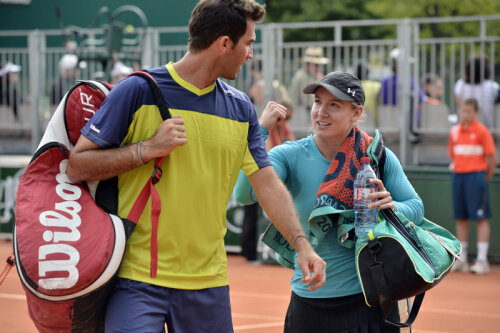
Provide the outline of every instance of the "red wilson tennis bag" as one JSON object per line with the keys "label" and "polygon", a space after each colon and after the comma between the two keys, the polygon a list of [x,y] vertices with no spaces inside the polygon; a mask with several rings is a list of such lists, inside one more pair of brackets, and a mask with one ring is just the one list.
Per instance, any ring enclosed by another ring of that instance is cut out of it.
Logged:
{"label": "red wilson tennis bag", "polygon": [[[73,184],[65,174],[71,149],[80,135],[80,130],[98,109],[111,87],[97,81],[83,81],[77,83],[64,97],[49,124],[37,151],[20,179],[15,205],[16,221],[14,231],[14,251],[17,270],[26,293],[29,314],[39,332],[103,332],[106,303],[123,256],[127,240],[135,226],[135,222],[115,216],[117,208],[117,194],[116,177],[108,181]],[[144,73],[135,73],[146,78],[157,97],[161,93],[151,76]],[[160,103],[164,109],[166,105],[163,99]]]}

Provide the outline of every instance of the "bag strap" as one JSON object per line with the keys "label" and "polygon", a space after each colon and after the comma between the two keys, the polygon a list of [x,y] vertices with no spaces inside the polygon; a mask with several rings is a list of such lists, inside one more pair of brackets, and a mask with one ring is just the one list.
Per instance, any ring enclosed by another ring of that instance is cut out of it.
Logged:
{"label": "bag strap", "polygon": [[385,219],[400,233],[419,254],[427,263],[433,270],[436,278],[440,275],[437,269],[427,253],[419,243],[417,242],[418,238],[415,229],[411,227],[415,225],[410,222],[409,229],[415,231],[413,236],[403,224],[395,212],[390,209],[383,209],[379,212],[381,212]]}
{"label": "bag strap", "polygon": [[[162,175],[162,171],[161,166],[165,157],[164,155],[163,157],[156,158],[152,175],[147,181],[135,202],[127,218],[129,220],[136,224],[141,216],[150,197],[151,197],[151,219],[152,227],[150,245],[150,274],[151,278],[155,278],[157,273],[158,257],[158,232],[159,216],[161,212],[161,199],[157,190],[154,185],[159,182]],[[158,85],[153,76],[148,73],[142,71],[133,73],[128,76],[139,76],[145,79],[151,88],[156,103],[158,107],[163,120],[168,120],[171,116],[166,101]]]}
{"label": "bag strap", "polygon": [[13,252],[6,260],[6,264],[3,270],[0,274],[0,286],[1,286],[10,271],[15,264],[15,257]]}

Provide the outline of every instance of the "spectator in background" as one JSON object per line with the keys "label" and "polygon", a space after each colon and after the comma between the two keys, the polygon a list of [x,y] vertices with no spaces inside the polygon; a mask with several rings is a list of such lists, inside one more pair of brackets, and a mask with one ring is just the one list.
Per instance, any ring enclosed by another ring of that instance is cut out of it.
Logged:
{"label": "spectator in background", "polygon": [[381,83],[377,81],[369,80],[369,69],[367,65],[361,62],[357,65],[356,70],[356,75],[361,82],[363,88],[365,92],[365,112],[372,114],[374,123],[376,126],[378,123],[378,114],[379,94]]}
{"label": "spectator in background", "polygon": [[489,265],[487,259],[487,254],[489,245],[490,229],[488,220],[491,216],[488,191],[488,182],[493,176],[497,162],[495,145],[492,136],[486,127],[477,120],[479,110],[478,103],[474,98],[464,100],[460,107],[460,123],[452,127],[449,134],[449,154],[452,159],[451,167],[452,171],[453,216],[456,220],[456,235],[462,245],[462,251],[459,257],[464,261],[456,261],[452,270],[465,272],[469,270],[467,259],[469,228],[469,219],[475,220],[477,228],[477,257],[475,262],[470,268],[471,273],[484,274],[489,273]]}
{"label": "spectator in background", "polygon": [[122,79],[133,72],[133,68],[127,66],[121,62],[116,62],[113,67],[111,73],[111,84],[114,85],[116,84]]}
{"label": "spectator in background", "polygon": [[78,76],[78,57],[73,54],[66,54],[61,57],[59,64],[59,76],[57,80],[52,84],[50,92],[50,105],[58,105],[66,93],[69,89],[75,82]]}
{"label": "spectator in background", "polygon": [[[399,48],[396,48],[391,51],[389,55],[393,74],[390,75],[383,78],[381,84],[381,88],[379,93],[380,101],[381,105],[391,105],[395,106],[398,105],[397,96],[397,87],[398,83],[397,80],[397,76],[398,58],[401,57]],[[413,103],[415,84],[414,79],[410,78],[411,105],[410,106],[410,129],[413,133],[413,120],[414,116],[413,108],[414,101]],[[419,111],[417,115],[417,125],[421,124],[420,123],[420,106],[423,101],[423,95],[422,90],[418,86],[418,97]]]}
{"label": "spectator in background", "polygon": [[[255,263],[258,259],[257,251],[258,237],[258,229],[259,207],[259,203],[254,203],[250,205],[246,205],[243,207],[244,213],[240,238],[241,248],[241,255],[250,263]],[[245,85],[245,91],[256,109],[257,112],[261,112],[261,109],[264,99],[263,89],[257,88],[262,85],[257,82],[263,82],[262,73],[262,58],[255,56],[250,65],[250,75],[248,80]]]}
{"label": "spectator in background", "polygon": [[21,66],[12,63],[12,62],[8,62],[0,68],[0,105],[5,105],[11,107],[15,122],[19,121],[19,111],[20,95],[18,91],[18,74],[21,70]]}
{"label": "spectator in background", "polygon": [[292,78],[289,91],[295,111],[302,112],[304,111],[309,112],[313,104],[313,99],[312,95],[307,95],[303,94],[303,89],[308,85],[321,79],[324,75],[321,67],[329,63],[329,59],[323,56],[323,49],[320,47],[307,47],[302,60],[303,65],[297,71]]}
{"label": "spectator in background", "polygon": [[[251,263],[257,261],[258,229],[259,207],[259,203],[254,203],[249,205],[244,205],[244,215],[242,228],[242,232],[240,237],[241,243],[241,254]],[[264,108],[265,98],[264,94],[265,84],[262,74],[262,61],[259,57],[251,63],[251,84],[248,88],[247,92],[258,114],[262,114]],[[287,120],[285,119],[275,131],[272,137],[266,144],[266,151],[274,146],[280,144],[284,141],[295,140],[294,136]],[[278,80],[273,80],[272,85],[272,93],[271,100],[277,100],[287,108],[287,119],[290,119],[293,112],[293,105],[288,100],[288,94],[284,86],[280,84]]]}
{"label": "spectator in background", "polygon": [[441,78],[437,75],[433,73],[428,73],[424,75],[422,81],[422,85],[424,88],[424,100],[423,98],[425,104],[436,105],[441,105],[441,99],[443,87]]}
{"label": "spectator in background", "polygon": [[[249,93],[251,88],[258,80],[262,79],[262,60],[260,55],[254,55],[254,57],[251,61],[250,66],[250,74],[245,81],[245,88],[244,90],[250,98],[250,95]],[[251,102],[255,103],[255,100]]]}
{"label": "spectator in background", "polygon": [[[259,207],[259,203],[256,202],[248,205],[244,205],[244,216],[241,237],[241,254],[246,258],[248,262],[257,262],[258,229]],[[290,127],[289,122],[293,114],[293,105],[288,100],[281,100],[277,103],[283,108],[286,108],[286,118],[277,120],[275,126],[269,130],[269,134],[266,141],[266,150],[268,151],[277,146],[287,141],[295,141],[296,139]],[[269,108],[271,103],[267,103]]]}
{"label": "spectator in background", "polygon": [[489,59],[485,56],[478,55],[467,61],[465,68],[464,78],[457,81],[454,88],[454,93],[456,98],[457,106],[461,105],[463,101],[469,98],[475,98],[477,101],[483,116],[485,125],[491,130],[494,126],[494,105],[499,93],[499,84],[496,82],[491,80],[490,77],[491,76]]}
{"label": "spectator in background", "polygon": [[[248,94],[251,100],[255,107],[258,114],[260,115],[264,108],[266,102],[265,89],[265,82],[261,72],[255,74],[256,79],[249,89]],[[270,100],[278,101],[283,100],[290,100],[288,93],[286,89],[278,80],[274,79],[272,82],[272,94],[271,92]]]}
{"label": "spectator in background", "polygon": [[266,150],[268,151],[277,146],[287,141],[295,141],[296,139],[290,127],[289,122],[292,117],[294,111],[292,103],[286,100],[281,100],[277,103],[286,108],[286,117],[283,119],[277,119],[275,126],[270,129],[268,137],[266,141]]}

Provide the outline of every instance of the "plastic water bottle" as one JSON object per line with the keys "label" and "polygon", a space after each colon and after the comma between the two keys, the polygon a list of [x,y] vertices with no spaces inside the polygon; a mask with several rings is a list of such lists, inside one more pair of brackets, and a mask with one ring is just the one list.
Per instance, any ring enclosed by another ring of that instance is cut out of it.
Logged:
{"label": "plastic water bottle", "polygon": [[354,198],[355,220],[355,230],[356,236],[361,237],[365,236],[377,223],[378,209],[374,208],[369,209],[367,206],[375,200],[365,200],[366,195],[377,191],[377,185],[370,183],[370,179],[376,178],[376,175],[370,165],[370,157],[361,157],[361,166],[354,180]]}

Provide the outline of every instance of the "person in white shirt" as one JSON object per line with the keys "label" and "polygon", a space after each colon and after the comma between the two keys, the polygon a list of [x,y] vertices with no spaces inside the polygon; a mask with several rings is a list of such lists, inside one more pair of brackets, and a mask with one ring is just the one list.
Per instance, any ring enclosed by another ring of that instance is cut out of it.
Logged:
{"label": "person in white shirt", "polygon": [[479,109],[482,110],[483,122],[490,130],[494,128],[494,115],[495,101],[499,94],[500,87],[498,83],[490,79],[490,66],[489,59],[485,56],[475,56],[466,63],[465,69],[464,78],[457,81],[454,88],[454,93],[456,98],[457,106],[459,108],[464,100],[471,98],[476,99],[479,105]]}

